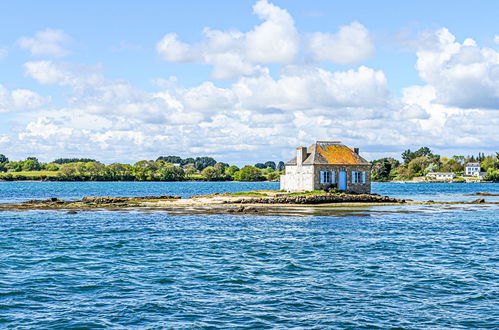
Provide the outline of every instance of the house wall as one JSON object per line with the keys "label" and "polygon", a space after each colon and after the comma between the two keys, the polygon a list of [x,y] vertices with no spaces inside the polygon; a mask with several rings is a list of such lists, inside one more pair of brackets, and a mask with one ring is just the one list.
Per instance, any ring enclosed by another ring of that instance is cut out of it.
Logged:
{"label": "house wall", "polygon": [[302,165],[298,166],[288,165],[285,169],[285,175],[281,175],[280,180],[280,189],[288,191],[309,191],[314,190],[314,174],[313,165]]}
{"label": "house wall", "polygon": [[466,169],[466,175],[475,175],[475,176],[479,174],[480,170],[480,166],[467,166]]}
{"label": "house wall", "polygon": [[[367,194],[371,192],[371,180],[370,165],[314,165],[314,190],[318,190],[325,189],[332,184],[320,184],[320,171],[335,171],[335,177],[333,186],[338,188],[339,178],[339,171],[347,171],[347,187],[346,192],[363,193],[367,193]],[[352,171],[364,171],[366,179],[364,184],[352,184]]]}
{"label": "house wall", "polygon": [[[339,171],[347,171],[347,192],[362,193],[371,193],[371,180],[370,165],[303,165],[299,166],[289,165],[286,168],[285,175],[281,175],[280,188],[287,191],[306,191],[326,189],[326,188],[331,187],[331,184],[320,184],[320,171],[335,171],[335,177],[333,186],[337,187],[339,180]],[[366,178],[365,184],[352,184],[352,171],[364,171]]]}

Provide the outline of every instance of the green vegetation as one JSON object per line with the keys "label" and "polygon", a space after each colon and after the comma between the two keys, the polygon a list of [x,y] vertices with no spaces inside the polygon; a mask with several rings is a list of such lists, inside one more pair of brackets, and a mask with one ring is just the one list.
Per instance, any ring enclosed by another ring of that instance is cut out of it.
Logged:
{"label": "green vegetation", "polygon": [[156,161],[148,160],[142,160],[132,165],[116,163],[106,165],[91,158],[59,158],[50,163],[39,162],[37,158],[32,157],[19,161],[11,161],[4,155],[0,154],[0,179],[5,181],[14,180],[91,181],[179,181],[188,180],[211,181],[226,181],[230,180],[249,181],[278,180],[281,173],[276,171],[276,163],[268,160],[261,169],[253,166],[246,166],[241,169],[234,165],[218,162],[210,157],[183,158],[176,156],[160,156]]}
{"label": "green vegetation", "polygon": [[[484,153],[479,153],[478,156],[464,156],[458,155],[447,158],[433,153],[429,147],[423,147],[413,152],[409,149],[403,152],[401,156],[403,163],[393,158],[384,158],[372,161],[371,176],[373,181],[410,180],[416,177],[424,176],[430,172],[451,172],[457,175],[464,175],[466,163],[473,162],[480,162],[481,170],[488,172],[484,179],[489,181],[498,182],[499,170],[499,154],[486,156]],[[453,182],[462,182],[466,179],[456,178]]]}
{"label": "green vegetation", "polygon": [[[217,161],[211,157],[182,158],[178,156],[159,156],[156,161],[150,160],[142,160],[132,165],[128,164],[115,163],[107,165],[90,158],[59,158],[50,163],[43,163],[34,157],[29,157],[24,160],[16,161],[9,160],[5,155],[0,154],[0,180],[44,180],[77,181],[181,181],[185,180],[208,181],[278,181],[280,176],[283,172],[285,164],[281,161],[277,163],[270,161],[257,163],[253,166],[248,165],[241,168]],[[372,161],[371,177],[373,181],[410,180],[416,177],[424,176],[430,172],[452,172],[459,176],[464,174],[466,162],[479,162],[482,171],[487,172],[483,179],[499,183],[499,153],[492,155],[487,155],[480,153],[476,156],[464,156],[458,155],[448,158],[435,154],[427,147],[422,147],[415,151],[405,150],[401,156],[403,163],[393,158],[383,158]],[[453,182],[460,182],[464,179],[456,178]]]}
{"label": "green vegetation", "polygon": [[0,173],[0,180],[10,181],[17,180],[47,180],[56,179],[58,174],[57,172],[49,171],[19,171],[21,172],[16,172]]}
{"label": "green vegetation", "polygon": [[266,179],[265,178],[261,170],[253,166],[245,166],[234,174],[234,180],[239,181],[263,181]]}
{"label": "green vegetation", "polygon": [[85,162],[83,163],[90,162],[98,162],[94,159],[86,158],[61,158],[54,160],[52,163],[58,164],[62,165],[63,164],[81,162]]}
{"label": "green vegetation", "polygon": [[265,193],[254,191],[250,191],[246,192],[239,192],[228,194],[231,196],[235,196],[235,197],[239,196],[252,197],[265,197],[269,196]]}

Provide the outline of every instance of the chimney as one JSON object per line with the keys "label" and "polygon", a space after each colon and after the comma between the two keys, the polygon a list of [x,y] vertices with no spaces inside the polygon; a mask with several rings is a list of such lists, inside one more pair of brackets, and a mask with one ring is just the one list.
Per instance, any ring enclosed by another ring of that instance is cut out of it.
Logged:
{"label": "chimney", "polygon": [[359,148],[354,148],[354,153],[359,154]]}
{"label": "chimney", "polygon": [[307,148],[305,147],[297,147],[297,158],[296,156],[297,161],[297,165],[301,165],[306,158],[307,156]]}

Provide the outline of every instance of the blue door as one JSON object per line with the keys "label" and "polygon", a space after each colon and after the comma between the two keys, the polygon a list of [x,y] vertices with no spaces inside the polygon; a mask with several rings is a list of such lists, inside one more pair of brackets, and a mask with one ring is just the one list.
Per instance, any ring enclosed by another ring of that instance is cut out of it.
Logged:
{"label": "blue door", "polygon": [[339,189],[342,190],[346,190],[347,188],[347,175],[346,171],[340,171],[339,174]]}

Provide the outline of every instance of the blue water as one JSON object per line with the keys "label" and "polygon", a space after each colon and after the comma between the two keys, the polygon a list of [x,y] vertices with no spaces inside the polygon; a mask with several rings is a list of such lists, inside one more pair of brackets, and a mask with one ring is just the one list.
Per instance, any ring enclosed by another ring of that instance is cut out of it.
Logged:
{"label": "blue water", "polygon": [[[363,208],[362,212],[321,217],[277,217],[234,215],[190,216],[171,216],[164,212],[81,212],[75,215],[54,211],[0,212],[0,327],[23,328],[194,328],[198,327],[317,328],[499,328],[499,221],[497,204],[496,205],[448,206],[381,207]],[[9,183],[0,183],[0,201],[62,196],[76,198],[86,195],[126,195],[189,194],[257,189],[268,189],[276,184],[206,183]],[[373,189],[383,194],[421,198],[469,198],[463,195],[478,191],[497,192],[499,185],[423,184],[376,184]]]}

